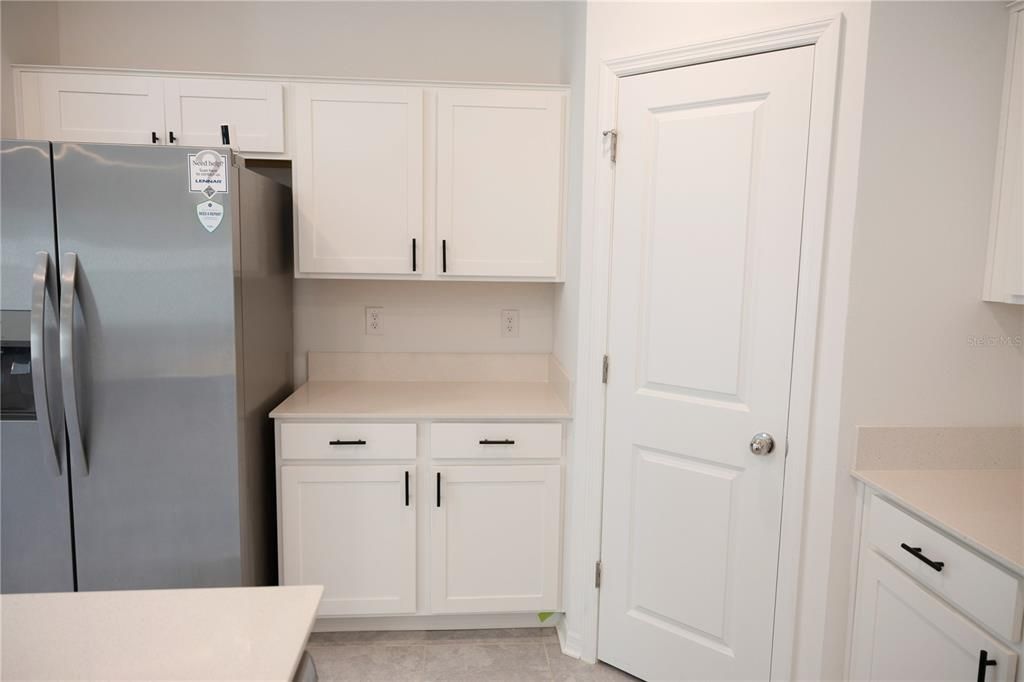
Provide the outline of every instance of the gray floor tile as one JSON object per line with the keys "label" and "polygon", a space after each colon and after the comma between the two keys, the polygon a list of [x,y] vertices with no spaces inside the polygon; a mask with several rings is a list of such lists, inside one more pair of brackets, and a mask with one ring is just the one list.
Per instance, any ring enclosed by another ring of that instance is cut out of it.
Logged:
{"label": "gray floor tile", "polygon": [[431,679],[455,679],[468,674],[477,675],[476,679],[524,679],[521,675],[534,673],[545,679],[550,670],[542,641],[529,642],[504,641],[492,643],[461,643],[429,645],[425,647],[425,672]]}
{"label": "gray floor tile", "polygon": [[620,670],[601,662],[590,664],[562,653],[559,643],[546,643],[545,648],[553,678],[557,682],[571,682],[594,681],[609,682],[617,680],[624,682],[639,679]]}
{"label": "gray floor tile", "polygon": [[325,682],[362,680],[396,682],[422,679],[425,647],[421,645],[398,644],[392,645],[366,644],[352,644],[344,645],[312,643],[307,647],[315,663],[319,679]]}

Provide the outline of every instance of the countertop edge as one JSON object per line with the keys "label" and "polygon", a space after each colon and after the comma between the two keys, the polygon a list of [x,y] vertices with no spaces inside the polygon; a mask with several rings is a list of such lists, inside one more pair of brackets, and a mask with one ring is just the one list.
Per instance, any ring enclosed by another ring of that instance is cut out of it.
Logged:
{"label": "countertop edge", "polygon": [[973,537],[943,521],[919,506],[910,502],[896,492],[871,479],[869,471],[859,471],[852,468],[850,475],[888,500],[907,511],[917,516],[946,533],[979,554],[1019,577],[1024,578],[1024,564],[1020,564],[994,550]]}

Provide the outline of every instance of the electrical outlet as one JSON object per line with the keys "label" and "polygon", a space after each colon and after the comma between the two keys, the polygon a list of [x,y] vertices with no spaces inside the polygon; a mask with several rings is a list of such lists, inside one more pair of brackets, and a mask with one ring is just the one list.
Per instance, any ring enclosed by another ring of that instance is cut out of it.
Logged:
{"label": "electrical outlet", "polygon": [[383,307],[365,307],[365,333],[368,335],[384,335],[383,320]]}
{"label": "electrical outlet", "polygon": [[515,338],[519,336],[519,310],[503,310],[501,313],[501,336],[508,338]]}

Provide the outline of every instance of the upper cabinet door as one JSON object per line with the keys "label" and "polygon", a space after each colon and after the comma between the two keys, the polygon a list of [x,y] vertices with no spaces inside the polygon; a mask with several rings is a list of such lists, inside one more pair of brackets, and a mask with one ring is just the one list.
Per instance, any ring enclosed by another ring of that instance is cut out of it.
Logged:
{"label": "upper cabinet door", "polygon": [[996,179],[989,242],[989,249],[983,298],[987,301],[1024,304],[1024,3],[1013,4],[1010,19],[1009,49],[1004,88],[1004,105],[997,159]]}
{"label": "upper cabinet door", "polygon": [[484,89],[441,89],[438,94],[437,129],[437,203],[438,273],[451,276],[519,277],[556,279],[559,275],[559,257],[563,217],[565,96],[563,92]]}
{"label": "upper cabinet door", "polygon": [[422,273],[423,190],[423,90],[413,87],[347,85],[312,85],[297,87],[295,128],[298,148],[293,165],[298,232],[298,274],[397,274],[412,275]]}
{"label": "upper cabinet door", "polygon": [[[259,152],[278,153],[284,151],[284,134],[282,85],[278,83],[254,81],[191,79],[165,79],[166,123],[169,143],[187,146],[213,146],[228,145],[243,152]],[[227,126],[228,140],[223,139],[221,128]]]}
{"label": "upper cabinet door", "polygon": [[162,79],[139,76],[40,73],[35,75],[38,97],[41,128],[38,132],[41,138],[58,141],[139,144],[163,144],[165,135]]}

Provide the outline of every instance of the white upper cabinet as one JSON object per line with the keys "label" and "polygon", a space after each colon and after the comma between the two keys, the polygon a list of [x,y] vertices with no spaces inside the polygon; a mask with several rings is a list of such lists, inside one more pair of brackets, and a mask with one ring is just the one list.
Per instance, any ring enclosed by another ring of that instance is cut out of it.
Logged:
{"label": "white upper cabinet", "polygon": [[563,214],[565,97],[564,92],[484,89],[441,89],[437,101],[437,238],[440,250],[437,268],[440,275],[509,278],[558,278]]}
{"label": "white upper cabinet", "polygon": [[[205,147],[227,145],[244,152],[280,153],[284,151],[283,86],[279,83],[256,81],[171,78],[164,81],[167,139],[168,144]],[[227,126],[226,137],[222,134],[222,126]]]}
{"label": "white upper cabinet", "polygon": [[297,274],[417,275],[422,271],[423,197],[423,90],[415,87],[314,84],[296,87],[297,121],[292,122],[298,144],[293,166],[297,222],[298,253]]}
{"label": "white upper cabinet", "polygon": [[164,99],[162,79],[153,77],[68,73],[32,73],[23,83],[23,137],[62,141],[135,144],[163,144],[165,135],[164,116]]}
{"label": "white upper cabinet", "polygon": [[988,301],[1024,304],[1024,1],[1011,6],[1011,23],[1008,58],[1004,91],[1004,104],[996,171],[996,177],[985,284],[983,298]]}

